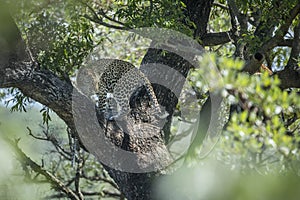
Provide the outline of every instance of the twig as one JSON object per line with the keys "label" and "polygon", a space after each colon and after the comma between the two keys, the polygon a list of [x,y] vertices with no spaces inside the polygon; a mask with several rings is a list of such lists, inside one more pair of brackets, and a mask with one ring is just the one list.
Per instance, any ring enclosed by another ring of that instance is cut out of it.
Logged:
{"label": "twig", "polygon": [[100,11],[98,13],[102,16],[111,21],[121,25],[125,27],[126,25],[124,23],[117,20],[113,18],[112,18],[105,14],[105,13],[101,8]]}
{"label": "twig", "polygon": [[49,141],[49,139],[47,138],[40,137],[33,134],[31,129],[28,127],[26,127],[29,132],[29,136],[30,136],[38,140]]}
{"label": "twig", "polygon": [[125,27],[118,26],[110,24],[107,23],[102,21],[102,20],[98,18],[98,19],[91,18],[90,16],[86,15],[84,15],[85,18],[90,20],[91,21],[104,26],[110,28],[121,30],[129,30],[129,28]]}
{"label": "twig", "polygon": [[99,13],[100,15],[109,20],[113,22],[124,26],[119,26],[107,23],[102,20],[104,19],[99,18],[99,17],[96,11],[89,5],[81,0],[79,1],[83,4],[92,12],[93,16],[94,17],[90,17],[90,16],[86,14],[82,16],[91,21],[104,26],[110,28],[112,28],[120,30],[128,30],[129,28],[125,26],[125,24],[114,19],[106,15],[103,10],[100,10]]}
{"label": "twig", "polygon": [[4,139],[10,146],[13,150],[16,155],[16,156],[20,163],[24,166],[28,166],[35,172],[42,175],[46,178],[48,182],[60,191],[66,194],[69,198],[77,200],[80,200],[80,198],[69,188],[65,186],[63,182],[62,182],[54,175],[48,171],[44,169],[30,158],[19,148],[17,139],[14,141],[8,138],[4,138]]}
{"label": "twig", "polygon": [[37,136],[33,134],[31,129],[28,126],[27,129],[29,132],[29,136],[30,136],[38,140],[47,141],[47,142],[51,142],[52,144],[55,148],[59,154],[68,160],[71,160],[71,153],[67,151],[62,147],[59,145],[57,139],[53,136],[48,133],[48,130],[44,131],[43,132],[46,137],[47,138]]}
{"label": "twig", "polygon": [[104,195],[108,197],[115,198],[120,198],[121,196],[121,194],[108,191],[104,190],[100,192],[83,192],[82,191],[83,195],[88,196],[102,196]]}
{"label": "twig", "polygon": [[83,172],[81,176],[81,177],[91,181],[102,181],[109,184],[113,187],[119,190],[119,189],[115,182],[113,182],[113,181],[106,178],[105,178],[98,176],[89,177]]}
{"label": "twig", "polygon": [[95,10],[88,4],[84,2],[81,0],[80,1],[81,3],[89,9],[92,13],[95,19],[100,20],[100,19],[97,14]]}
{"label": "twig", "polygon": [[288,31],[290,26],[291,25],[293,21],[299,13],[300,11],[300,4],[297,4],[290,12],[290,14],[285,23],[280,26],[280,27],[276,32],[274,37],[273,37],[265,43],[262,46],[260,51],[263,52],[267,52],[269,51],[278,45],[283,39],[283,38]]}
{"label": "twig", "polygon": [[82,172],[83,164],[83,162],[81,158],[80,151],[77,153],[79,154],[78,157],[79,157],[78,159],[76,171],[75,180],[75,190],[77,195],[82,199],[84,199],[83,195],[80,188],[80,180]]}
{"label": "twig", "polygon": [[151,17],[153,11],[154,5],[153,0],[150,0],[150,4],[149,13],[149,17]]}
{"label": "twig", "polygon": [[229,7],[226,6],[220,3],[215,2],[214,4],[213,2],[213,6],[220,7],[220,8],[225,10],[229,10]]}

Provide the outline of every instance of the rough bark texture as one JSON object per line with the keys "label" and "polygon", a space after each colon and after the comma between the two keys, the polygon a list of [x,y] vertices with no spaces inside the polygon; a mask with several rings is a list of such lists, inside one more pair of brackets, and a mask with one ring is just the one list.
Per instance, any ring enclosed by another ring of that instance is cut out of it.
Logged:
{"label": "rough bark texture", "polygon": [[196,28],[194,32],[194,38],[199,37],[201,40],[203,36],[204,37],[207,32],[207,25],[209,18],[212,5],[214,1],[215,0],[188,0],[183,2],[187,5],[187,7],[186,14],[189,18],[191,21],[195,23],[197,28]]}
{"label": "rough bark texture", "polygon": [[[173,74],[174,75],[170,76],[166,73],[162,73],[162,70],[154,69],[145,69],[143,72],[148,76],[150,81],[153,79],[159,79],[171,86],[174,86],[171,88],[169,87],[167,88],[162,85],[158,84],[153,84],[153,86],[155,93],[158,98],[158,101],[161,106],[165,107],[165,109],[168,113],[167,122],[163,128],[165,136],[165,141],[167,142],[169,141],[171,120],[174,112],[175,107],[176,107],[181,90],[186,79],[181,79]],[[179,72],[183,77],[187,76],[188,72],[193,66],[187,61],[178,55],[170,52],[162,54],[162,50],[158,49],[149,49],[143,60],[143,64],[155,63],[167,66]]]}
{"label": "rough bark texture", "polygon": [[[83,130],[78,131],[75,126],[74,115],[89,116],[90,109],[94,109],[93,104],[73,87],[71,83],[66,81],[62,80],[53,73],[47,70],[42,70],[35,68],[33,63],[26,58],[25,46],[16,25],[7,13],[0,11],[0,40],[1,44],[0,53],[0,88],[15,87],[19,89],[27,96],[47,106],[57,113],[60,118],[64,120],[75,136],[79,137],[85,147],[92,153],[101,160],[101,155],[107,153],[99,141],[104,140],[104,134],[98,135],[99,124],[92,125]],[[109,135],[114,144],[130,152],[134,152],[138,159],[144,161],[135,165],[143,167],[153,164],[153,159],[159,159],[160,154],[168,157],[168,153],[161,136],[161,130],[155,130],[153,136],[142,141],[131,136],[129,137],[115,126],[113,121],[109,126],[107,135]],[[129,200],[138,199],[153,199],[152,185],[157,177],[162,176],[161,171],[139,173],[127,172],[111,167],[110,163],[103,163],[106,169],[118,185],[120,189]],[[178,80],[176,76],[170,77],[163,74],[150,68],[144,70],[151,81],[151,76],[159,77],[167,82],[175,83],[173,91],[158,84],[153,84],[155,92],[161,105],[164,106],[169,114],[166,125],[162,128],[165,134],[165,142],[169,140],[171,118],[178,100],[177,97],[181,90],[184,83],[184,79]],[[208,35],[206,29],[213,0],[192,0],[185,2],[187,6],[186,14],[197,26],[193,35],[202,39],[217,35]],[[143,63],[159,63],[168,66],[177,71],[185,78],[189,71],[193,66],[188,61],[173,53],[169,52],[163,53],[158,49],[150,48],[144,58]],[[300,74],[298,69],[287,69],[282,72],[278,73],[283,88],[292,87],[300,87]],[[206,41],[210,44],[217,44],[230,41],[226,34],[220,33],[220,38],[213,41]],[[77,113],[72,112],[74,111],[73,97],[81,99],[80,104],[77,104]],[[98,120],[100,127],[104,127],[103,120],[99,115]],[[269,44],[280,43],[280,40],[272,41],[270,39]],[[116,137],[119,133],[121,134],[121,144]],[[148,157],[146,152],[151,152],[155,157]],[[117,161],[112,160],[111,162],[123,162],[123,160]],[[299,13],[298,7],[294,9]],[[147,70],[152,73],[147,74]],[[87,115],[82,115],[85,111]],[[167,163],[169,158],[165,158]],[[140,95],[144,91],[140,91]]]}
{"label": "rough bark texture", "polygon": [[[104,135],[99,136],[97,129],[104,127],[103,118],[99,117],[97,121],[100,124],[91,124],[87,122],[90,126],[85,126],[86,130],[79,130],[75,123],[74,118],[83,119],[79,117],[90,116],[90,111],[95,112],[93,103],[74,88],[70,82],[61,79],[49,70],[39,70],[32,61],[26,57],[25,46],[15,44],[23,44],[20,34],[15,24],[9,15],[5,15],[5,19],[0,22],[7,23],[6,17],[9,17],[11,24],[0,32],[1,41],[5,42],[0,53],[1,58],[0,67],[0,88],[14,87],[19,89],[23,94],[52,109],[68,126],[74,134],[75,137],[79,137],[83,145],[101,161],[102,154],[115,153],[114,151],[108,152],[112,149],[105,150],[99,141],[104,140]],[[156,166],[161,164],[165,166],[164,162],[168,159],[168,152],[161,137],[161,130],[144,125],[144,130],[149,130],[153,136],[142,140],[138,138],[129,136],[129,141],[122,140],[121,148],[131,152],[135,152],[136,158],[136,165],[141,169],[149,167],[155,171],[141,173],[125,172],[111,166],[116,166],[124,160],[116,161],[112,159],[112,163],[103,163],[105,168],[118,185],[120,189],[128,199],[152,199],[152,193],[151,186],[155,178],[161,174],[160,170],[161,166]],[[111,141],[116,141],[116,134],[121,131],[115,128],[116,126],[115,122],[110,122],[107,135],[110,135]],[[81,100],[74,105],[74,98]],[[117,142],[111,146],[118,145]],[[74,106],[80,106],[75,109]],[[9,30],[9,34],[5,33]],[[122,133],[124,138],[125,133]]]}

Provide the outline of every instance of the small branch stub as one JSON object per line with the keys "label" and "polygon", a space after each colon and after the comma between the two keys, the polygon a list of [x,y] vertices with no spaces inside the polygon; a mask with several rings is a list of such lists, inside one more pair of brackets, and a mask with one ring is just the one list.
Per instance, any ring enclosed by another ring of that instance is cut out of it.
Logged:
{"label": "small branch stub", "polygon": [[243,69],[241,70],[244,71],[250,73],[248,74],[253,74],[257,72],[260,68],[265,58],[263,54],[258,52],[254,54],[255,55],[250,56],[250,59],[246,61],[246,62]]}

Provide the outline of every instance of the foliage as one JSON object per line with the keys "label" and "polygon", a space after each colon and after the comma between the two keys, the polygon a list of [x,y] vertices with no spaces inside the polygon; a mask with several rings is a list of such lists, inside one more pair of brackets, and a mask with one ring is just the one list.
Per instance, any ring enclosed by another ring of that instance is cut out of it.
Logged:
{"label": "foliage", "polygon": [[[240,72],[245,62],[232,58],[235,52],[234,43],[247,44],[247,54],[253,54],[265,42],[269,40],[284,24],[289,16],[289,10],[299,2],[298,0],[270,1],[252,0],[248,1],[238,0],[233,1],[243,17],[249,18],[250,22],[245,30],[241,30],[240,39],[233,41],[237,35],[231,35],[230,42],[204,48],[210,52],[208,60],[205,56],[199,66],[206,66],[210,62],[217,66],[223,79],[215,85],[222,86],[222,95],[232,107],[230,118],[216,147],[212,153],[212,157],[226,165],[231,169],[238,169],[245,173],[251,173],[267,175],[299,175],[300,153],[300,106],[299,89],[292,89],[284,90],[280,88],[280,80],[276,74],[271,76],[264,72],[251,75]],[[39,68],[50,70],[56,74],[62,79],[72,79],[92,50],[103,53],[100,57],[113,57],[127,60],[139,66],[145,52],[144,47],[150,44],[148,40],[135,40],[138,36],[124,31],[131,28],[146,27],[155,27],[173,29],[192,37],[196,25],[186,17],[186,6],[183,1],[161,0],[128,0],[106,1],[82,0],[78,1],[70,0],[45,1],[39,0],[26,1],[22,0],[4,1],[15,7],[14,17],[33,56],[39,64]],[[116,186],[107,176],[100,164],[89,155],[78,149],[78,141],[64,125],[58,127],[57,117],[53,117],[51,111],[48,107],[39,108],[42,118],[40,123],[43,128],[38,130],[31,129],[36,120],[28,125],[29,138],[33,138],[40,142],[46,141],[48,149],[44,153],[42,160],[48,163],[44,168],[52,173],[73,190],[77,190],[75,182],[81,180],[81,186],[85,191],[97,191],[92,193],[103,198],[108,194],[113,194],[117,197],[121,198]],[[225,0],[216,0],[213,6],[208,27],[209,32],[231,31],[232,25],[230,13]],[[199,97],[199,101],[192,103],[190,110],[194,110],[202,106],[207,96],[207,90],[214,91],[203,79],[203,69],[199,68],[191,70],[188,80],[194,91]],[[11,89],[7,91],[0,91],[0,100],[6,99],[12,111],[27,111],[33,102],[16,89]],[[273,49],[268,56],[267,65],[275,71],[282,69],[288,62],[290,47],[278,47]],[[232,192],[238,195],[251,196],[246,188],[256,184],[251,177],[243,177],[247,183],[245,187],[237,185],[238,181],[230,184]],[[120,32],[96,25],[104,22],[119,26]],[[189,157],[191,163],[202,164],[198,154],[193,152]],[[292,39],[292,30],[299,21],[299,15],[291,26],[289,32],[285,35],[285,39]],[[202,147],[202,141],[196,145],[195,152]],[[37,173],[30,172],[40,178],[28,180],[43,181]],[[176,106],[179,112],[185,99]],[[1,130],[9,133],[21,130],[12,131],[11,128]],[[179,130],[174,122],[171,130]],[[265,179],[268,185],[273,179]],[[272,197],[271,193],[259,191]],[[220,177],[227,181],[229,177]],[[174,183],[183,183],[175,179]],[[54,192],[49,195],[61,195]],[[6,115],[1,115],[2,122]],[[17,137],[26,138],[23,134]],[[91,192],[85,195],[93,196]],[[279,187],[276,183],[274,189]],[[255,20],[260,16],[260,21]],[[56,187],[52,189],[59,191]],[[78,174],[83,175],[78,178]]]}
{"label": "foliage", "polygon": [[14,5],[18,4],[22,5],[14,9],[19,14],[14,17],[18,19],[18,23],[30,50],[33,55],[38,61],[41,68],[48,69],[56,73],[62,78],[66,78],[71,75],[74,75],[75,70],[79,68],[85,58],[99,42],[95,37],[93,26],[90,21],[83,17],[84,8],[80,2],[72,1],[73,0],[63,1],[47,2],[39,0],[25,2],[23,1],[16,0],[8,3],[10,5]]}
{"label": "foliage", "polygon": [[11,105],[11,106],[10,110],[13,112],[16,111],[22,112],[22,111],[26,112],[26,107],[33,103],[31,99],[25,96],[18,90],[14,88],[7,90],[5,96],[8,94],[12,95],[13,97],[9,99],[4,102],[6,105],[7,106]]}
{"label": "foliage", "polygon": [[108,15],[112,19],[114,19],[110,21],[118,22],[115,24],[120,24],[127,28],[152,27],[173,29],[186,34],[192,36],[191,28],[195,27],[194,23],[184,16],[184,13],[186,6],[183,1],[177,0],[173,1],[167,0],[160,1],[154,0],[147,1],[141,0],[119,0],[114,3],[107,3],[110,5],[105,8],[111,12],[105,12],[103,4],[95,4],[95,9],[100,11]]}
{"label": "foliage", "polygon": [[[38,60],[41,64],[41,68],[49,69],[56,72],[60,75],[70,75],[74,74],[75,70],[79,68],[83,61],[83,60],[94,47],[92,36],[92,29],[90,23],[84,19],[73,19],[70,25],[63,22],[59,22],[58,24],[49,25],[45,22],[53,22],[53,20],[49,19],[49,13],[43,13],[37,17],[36,22],[41,23],[38,25],[34,25],[28,28],[29,34],[34,34],[29,37],[33,39],[35,43],[39,37],[34,35],[36,33],[41,34],[42,43],[47,44],[49,49],[40,49],[39,53]],[[51,42],[45,42],[45,38],[48,38]],[[36,47],[39,44],[31,44]],[[49,30],[50,27],[53,30]],[[39,30],[35,30],[38,28]]]}
{"label": "foliage", "polygon": [[[35,162],[42,165],[42,167],[59,179],[63,183],[69,184],[69,187],[74,187],[74,178],[77,172],[78,166],[71,160],[73,159],[68,139],[65,133],[65,124],[52,112],[48,113],[52,118],[51,123],[45,124],[43,118],[42,120],[36,107],[28,108],[26,113],[13,113],[9,112],[4,108],[0,106],[0,154],[3,159],[2,163],[6,162],[6,165],[1,165],[0,169],[6,171],[0,177],[0,194],[2,198],[10,199],[14,198],[18,199],[27,197],[29,199],[40,199],[40,197],[50,197],[55,198],[54,191],[59,189],[48,184],[48,181],[40,174],[34,172],[24,164],[22,165],[16,160],[17,156],[13,155],[15,153],[5,142],[5,137],[17,138],[19,147]],[[94,157],[84,152],[77,152],[78,159],[81,159],[80,169],[83,177],[81,180],[81,190],[87,190],[100,191],[86,196],[95,196],[106,197],[106,190],[117,193],[116,189],[111,185],[107,173],[102,171],[102,166],[96,161]],[[51,186],[53,190],[48,191]],[[101,184],[94,184],[99,182],[100,180]],[[30,118],[26,117],[30,114]],[[18,174],[13,176],[10,174]],[[6,188],[5,192],[2,188]]]}
{"label": "foliage", "polygon": [[[299,120],[300,114],[299,89],[283,90],[279,88],[280,81],[277,76],[271,76],[266,72],[251,76],[240,72],[242,62],[228,58],[211,56],[211,61],[217,64],[223,76],[224,86],[223,94],[232,106],[237,107],[238,112],[232,113],[226,128],[223,134],[222,141],[217,151],[219,153],[217,157],[227,163],[238,164],[242,169],[257,168],[266,173],[274,170],[269,165],[281,166],[281,170],[288,171],[293,169],[296,174],[299,170],[294,165],[299,162],[299,144],[300,138],[298,133],[300,132]],[[201,75],[201,70],[197,70],[192,73],[192,81],[200,78],[193,78]],[[196,87],[200,87],[204,83],[196,83]]]}

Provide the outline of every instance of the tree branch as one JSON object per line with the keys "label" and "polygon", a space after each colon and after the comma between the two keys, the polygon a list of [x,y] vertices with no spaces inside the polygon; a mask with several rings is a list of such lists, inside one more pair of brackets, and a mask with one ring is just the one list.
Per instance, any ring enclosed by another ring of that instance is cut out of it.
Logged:
{"label": "tree branch", "polygon": [[285,36],[289,29],[289,28],[293,21],[299,13],[300,11],[300,4],[297,4],[290,12],[290,13],[289,17],[285,20],[285,23],[280,26],[280,27],[276,32],[274,37],[273,37],[265,43],[264,43],[260,49],[261,52],[267,52],[274,48],[275,47],[282,41],[284,36]]}
{"label": "tree branch", "polygon": [[257,72],[261,66],[265,58],[263,54],[259,53],[256,53],[252,56],[251,56],[249,60],[247,60],[242,70],[243,71],[247,72],[251,74],[253,74]]}
{"label": "tree branch", "polygon": [[281,71],[274,73],[277,74],[280,80],[281,81],[280,86],[282,89],[293,88],[300,88],[300,68],[295,68],[293,69],[289,67],[285,67],[285,69]]}
{"label": "tree branch", "polygon": [[240,28],[241,32],[242,33],[246,32],[248,27],[247,22],[248,24],[248,20],[247,16],[241,13],[240,12],[235,2],[233,1],[235,0],[227,0],[229,7],[229,8],[232,12],[234,16],[235,17],[236,17],[239,23]]}
{"label": "tree branch", "polygon": [[84,199],[84,197],[81,190],[80,185],[81,176],[83,169],[83,157],[82,159],[81,155],[79,150],[79,156],[78,154],[79,159],[77,163],[76,172],[74,183],[75,187],[76,194],[82,199]]}
{"label": "tree branch", "polygon": [[116,189],[118,189],[118,187],[112,180],[102,177],[98,175],[99,176],[89,176],[87,175],[83,172],[81,176],[82,177],[88,180],[93,181],[102,181],[102,182],[110,184],[110,185]]}
{"label": "tree branch", "polygon": [[124,23],[117,20],[109,16],[101,9],[100,9],[98,13],[102,16],[110,21],[118,24],[124,26],[122,27],[126,27],[126,25]]}
{"label": "tree branch", "polygon": [[220,3],[214,2],[213,5],[214,6],[218,7],[225,10],[229,10],[229,6],[228,8],[227,6]]}
{"label": "tree branch", "polygon": [[97,13],[90,5],[86,3],[81,0],[80,2],[83,4],[92,12],[93,16],[94,17],[90,17],[88,14],[84,15],[85,18],[89,19],[89,20],[101,25],[106,26],[104,27],[112,28],[120,30],[128,30],[129,28],[125,26],[125,24],[114,19],[105,14],[103,10],[100,10],[99,13],[102,16],[112,22],[123,26],[119,26],[107,23],[102,20],[104,19],[99,18],[98,14]]}
{"label": "tree branch", "polygon": [[23,166],[24,165],[29,166],[33,171],[44,176],[48,181],[48,182],[60,191],[64,192],[69,198],[77,200],[81,200],[71,189],[65,186],[63,182],[62,182],[56,177],[52,174],[39,165],[30,158],[20,149],[18,145],[18,141],[12,141],[11,139],[5,138],[4,137],[5,140],[10,146],[13,150],[16,155],[17,158]]}
{"label": "tree branch", "polygon": [[84,191],[81,193],[85,196],[100,196],[110,198],[116,198],[120,199],[121,195],[121,194],[108,191],[104,190],[100,192],[84,192]]}
{"label": "tree branch", "polygon": [[196,30],[195,28],[194,36],[195,38],[199,37],[201,40],[207,31],[207,25],[209,18],[210,13],[213,2],[213,0],[185,0],[183,1],[187,7],[187,11],[186,16],[188,16],[192,22],[196,25]]}
{"label": "tree branch", "polygon": [[234,1],[232,0],[227,0],[227,1],[229,8],[230,18],[231,16],[232,33],[235,47],[236,47],[234,55],[234,57],[244,58],[244,51],[245,43],[241,42],[238,42],[238,38],[239,39],[241,35],[245,33],[247,29],[247,20],[246,16],[241,14],[238,9]]}
{"label": "tree branch", "polygon": [[288,47],[292,47],[293,45],[293,39],[285,39],[283,40],[279,42],[278,41],[278,46],[281,46],[286,47],[284,46]]}
{"label": "tree branch", "polygon": [[297,24],[294,29],[294,38],[292,44],[292,48],[289,60],[287,64],[287,67],[291,68],[298,67],[298,63],[300,58],[300,19],[299,19]]}
{"label": "tree branch", "polygon": [[110,24],[105,22],[101,19],[100,18],[96,18],[96,19],[91,17],[87,15],[84,15],[84,17],[95,23],[100,24],[98,25],[102,25],[106,27],[115,29],[120,30],[129,30],[129,28],[125,27],[123,27],[115,25]]}
{"label": "tree branch", "polygon": [[210,33],[205,34],[201,39],[203,43],[201,43],[205,46],[214,46],[224,44],[229,42],[232,41],[232,38],[230,37],[231,33],[232,32],[228,31],[226,32]]}
{"label": "tree branch", "polygon": [[33,63],[29,62],[17,62],[11,64],[9,68],[0,70],[0,74],[2,79],[0,79],[0,87],[3,88],[14,87],[19,88],[24,95],[29,97],[52,109],[53,111],[57,113],[60,118],[64,120],[69,127],[74,129],[74,126],[72,110],[72,96],[73,88],[72,84],[66,81],[60,79],[53,73],[47,70],[33,69]]}

